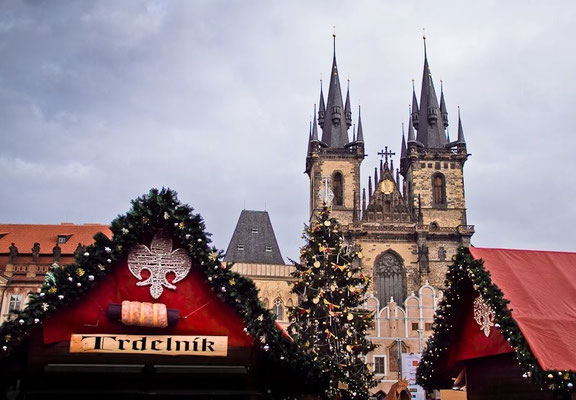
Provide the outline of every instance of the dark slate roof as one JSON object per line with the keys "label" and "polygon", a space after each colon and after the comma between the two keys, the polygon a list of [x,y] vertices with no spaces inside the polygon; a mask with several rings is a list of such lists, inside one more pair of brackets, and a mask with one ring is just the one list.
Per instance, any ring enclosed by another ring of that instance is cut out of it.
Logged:
{"label": "dark slate roof", "polygon": [[[326,111],[324,121],[322,128],[323,132],[322,137],[322,141],[326,143],[329,148],[344,148],[349,141],[348,138],[348,127],[345,118],[345,113],[338,71],[335,53],[334,55],[330,81],[326,105]],[[339,111],[340,121],[336,123],[333,120],[333,113],[335,106]]]}
{"label": "dark slate roof", "polygon": [[[265,211],[259,211],[243,210],[240,215],[238,222],[229,244],[224,260],[226,262],[251,263],[276,264],[285,264],[282,257],[274,232],[268,213]],[[272,251],[266,251],[268,247]]]}

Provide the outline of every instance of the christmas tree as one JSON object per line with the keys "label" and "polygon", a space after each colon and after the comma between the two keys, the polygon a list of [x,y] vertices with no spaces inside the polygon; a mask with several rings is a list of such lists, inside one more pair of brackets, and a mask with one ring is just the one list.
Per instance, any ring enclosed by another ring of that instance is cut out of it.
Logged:
{"label": "christmas tree", "polygon": [[326,394],[327,398],[360,399],[368,398],[368,389],[374,385],[373,373],[369,371],[363,357],[375,347],[365,336],[373,320],[372,313],[361,307],[370,280],[362,274],[359,260],[363,255],[345,243],[338,221],[330,216],[330,209],[325,206],[321,211],[317,219],[305,231],[304,236],[308,243],[301,250],[300,263],[296,263],[293,275],[296,280],[291,290],[300,298],[299,305],[290,310],[290,333],[300,345],[322,363],[329,378],[330,384]]}

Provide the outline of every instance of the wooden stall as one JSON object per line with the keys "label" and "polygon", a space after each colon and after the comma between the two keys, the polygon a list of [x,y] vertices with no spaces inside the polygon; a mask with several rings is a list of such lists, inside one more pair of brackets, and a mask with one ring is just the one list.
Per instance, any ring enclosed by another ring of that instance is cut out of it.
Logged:
{"label": "wooden stall", "polygon": [[76,262],[50,271],[39,293],[33,294],[26,308],[0,327],[0,398],[45,399],[173,398],[224,399],[275,399],[290,395],[313,394],[323,392],[322,373],[307,354],[302,353],[259,301],[254,283],[234,272],[221,261],[221,254],[209,245],[209,236],[205,233],[202,220],[187,207],[179,204],[171,191],[152,191],[149,195],[135,200],[133,210],[111,223],[113,238],[97,234],[94,244],[77,256]]}
{"label": "wooden stall", "polygon": [[496,249],[471,248],[460,249],[447,275],[448,286],[436,315],[433,334],[430,338],[418,370],[418,382],[428,390],[455,388],[464,389],[469,400],[498,399],[521,400],[572,399],[576,378],[576,253]]}

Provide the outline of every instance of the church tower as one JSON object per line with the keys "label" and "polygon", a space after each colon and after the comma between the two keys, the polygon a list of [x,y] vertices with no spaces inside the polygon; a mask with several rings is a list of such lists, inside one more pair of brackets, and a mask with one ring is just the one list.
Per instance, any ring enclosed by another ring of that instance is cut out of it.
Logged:
{"label": "church tower", "polygon": [[[306,162],[306,172],[310,179],[310,217],[312,221],[325,202],[331,203],[333,216],[339,219],[342,224],[350,224],[360,219],[360,166],[364,157],[364,141],[360,116],[358,114],[358,123],[357,134],[353,131],[351,141],[348,132],[352,124],[352,115],[349,88],[347,90],[345,103],[343,99],[335,54],[335,35],[333,35],[334,41],[334,54],[326,103],[321,85],[318,115],[316,120],[316,106],[309,135],[308,150]],[[318,124],[323,132],[320,140],[318,133]]]}
{"label": "church tower", "polygon": [[[419,105],[413,88],[408,140],[407,147],[403,142],[401,152],[401,173],[405,180],[407,200],[413,209],[418,208],[416,213],[421,223],[430,226],[455,227],[467,224],[463,174],[463,168],[468,156],[460,116],[458,114],[458,139],[451,143],[446,132],[449,124],[448,115],[444,94],[442,89],[439,104],[433,82],[425,47],[422,85]],[[418,132],[414,138],[414,129]]]}
{"label": "church tower", "polygon": [[403,129],[398,169],[394,167],[394,153],[387,146],[377,154],[382,157],[367,181],[367,187],[360,192],[360,166],[364,158],[364,135],[359,114],[356,134],[348,141],[348,130],[352,122],[348,92],[343,105],[335,55],[326,105],[321,91],[318,121],[323,133],[320,141],[315,115],[309,134],[306,170],[310,178],[310,214],[312,220],[326,198],[332,197],[332,213],[340,222],[346,238],[350,243],[362,248],[362,265],[365,274],[372,277],[372,291],[381,309],[392,301],[402,306],[410,294],[429,284],[436,289],[442,289],[446,271],[459,245],[469,245],[475,227],[467,225],[463,167],[469,157],[459,114],[457,141],[450,141],[447,130],[449,124],[447,106],[443,90],[438,101],[424,45],[424,68],[419,102],[413,84],[412,91],[412,105],[409,119],[407,140]]}

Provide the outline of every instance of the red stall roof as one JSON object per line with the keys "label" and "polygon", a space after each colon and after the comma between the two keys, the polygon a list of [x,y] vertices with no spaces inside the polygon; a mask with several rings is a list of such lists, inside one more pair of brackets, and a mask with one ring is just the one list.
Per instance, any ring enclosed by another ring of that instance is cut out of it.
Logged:
{"label": "red stall roof", "polygon": [[535,356],[544,370],[569,370],[576,371],[576,352],[574,348],[576,341],[576,253],[543,251],[478,248],[470,248],[471,253],[475,259],[483,259],[485,269],[490,272],[492,281],[501,289],[506,299],[510,301],[509,308],[513,310],[512,315]]}

